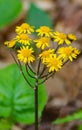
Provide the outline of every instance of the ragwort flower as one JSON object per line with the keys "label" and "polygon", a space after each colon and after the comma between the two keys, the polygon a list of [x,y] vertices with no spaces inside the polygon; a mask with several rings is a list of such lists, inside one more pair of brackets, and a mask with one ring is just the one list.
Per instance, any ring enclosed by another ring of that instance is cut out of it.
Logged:
{"label": "ragwort flower", "polygon": [[32,34],[30,33],[35,31],[34,30],[33,28],[35,27],[28,25],[30,24],[24,23],[20,26],[17,26],[15,31],[17,32],[15,33],[22,34],[20,33],[25,33]]}
{"label": "ragwort flower", "polygon": [[66,43],[67,45],[71,44],[71,41],[68,39],[66,34],[58,32],[54,32],[53,39],[54,37],[54,42],[57,42],[59,45],[62,44]]}
{"label": "ragwort flower", "polygon": [[62,66],[62,61],[55,55],[57,54],[51,54],[46,60],[46,64],[49,69],[49,72],[52,72],[60,70]]}
{"label": "ragwort flower", "polygon": [[33,41],[37,43],[36,44],[37,48],[41,48],[42,50],[45,49],[45,48],[50,46],[50,38],[46,37],[42,37],[39,39],[37,39]]}
{"label": "ragwort flower", "polygon": [[69,59],[71,61],[73,61],[73,57],[74,59],[78,57],[76,56],[81,52],[75,48],[74,48],[71,46],[68,47],[63,47],[59,48],[58,53],[59,55],[60,53],[59,57],[65,61]]}
{"label": "ragwort flower", "polygon": [[22,48],[16,52],[18,52],[17,56],[19,60],[25,63],[29,63],[34,61],[35,59],[34,55],[31,53],[35,52],[33,50],[33,48],[29,48],[28,46],[26,47],[22,46],[24,47],[20,47]]}
{"label": "ragwort flower", "polygon": [[3,44],[7,45],[7,47],[11,48],[15,46],[16,42],[16,40],[14,39],[10,40],[12,41],[7,41]]}
{"label": "ragwort flower", "polygon": [[28,45],[26,44],[30,45],[31,40],[28,36],[27,34],[20,34],[16,36],[16,40],[20,43],[21,43],[25,45]]}
{"label": "ragwort flower", "polygon": [[72,41],[78,40],[77,39],[77,37],[73,34],[68,34],[68,39]]}
{"label": "ragwort flower", "polygon": [[49,27],[45,26],[41,26],[40,28],[35,31],[39,33],[38,34],[39,36],[43,36],[50,37],[52,35],[52,31]]}
{"label": "ragwort flower", "polygon": [[54,49],[51,49],[43,51],[40,55],[39,53],[39,58],[41,58],[42,62],[42,63],[46,63],[46,59],[49,58],[50,55],[53,54],[54,54]]}

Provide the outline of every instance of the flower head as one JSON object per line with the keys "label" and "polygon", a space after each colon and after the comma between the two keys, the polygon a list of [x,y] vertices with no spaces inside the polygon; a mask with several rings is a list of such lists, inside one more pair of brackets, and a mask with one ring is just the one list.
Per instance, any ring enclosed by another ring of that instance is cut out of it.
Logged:
{"label": "flower head", "polygon": [[46,64],[49,69],[49,73],[50,72],[58,71],[62,66],[62,61],[55,55],[57,54],[51,54],[49,57],[48,59],[47,57]]}
{"label": "flower head", "polygon": [[75,48],[74,48],[70,46],[68,47],[63,47],[59,48],[58,53],[60,54],[59,57],[65,61],[69,59],[71,61],[73,61],[73,58],[77,58],[77,55],[81,52]]}
{"label": "flower head", "polygon": [[18,42],[23,44],[26,45],[28,44],[29,46],[30,44],[31,39],[29,38],[27,34],[20,34],[16,36],[16,41],[18,41]]}
{"label": "flower head", "polygon": [[6,41],[4,44],[8,46],[10,48],[14,47],[16,43],[16,41],[17,40],[13,39],[10,41]]}
{"label": "flower head", "polygon": [[16,33],[21,34],[21,33],[25,33],[32,34],[30,33],[35,31],[34,30],[33,28],[35,27],[28,25],[30,24],[24,23],[20,26],[17,26],[16,29]]}
{"label": "flower head", "polygon": [[52,31],[49,27],[45,26],[41,26],[40,28],[35,31],[39,33],[38,34],[39,36],[43,36],[50,37],[52,35]]}
{"label": "flower head", "polygon": [[26,47],[22,46],[24,47],[20,47],[22,48],[16,52],[18,52],[17,56],[19,60],[25,63],[29,63],[34,61],[35,59],[36,58],[32,55],[33,51],[34,53],[33,48],[29,48],[28,46]]}
{"label": "flower head", "polygon": [[45,51],[43,51],[40,55],[39,53],[39,58],[41,58],[42,62],[42,63],[46,63],[46,59],[49,58],[50,55],[53,54],[54,54],[54,49],[50,49]]}
{"label": "flower head", "polygon": [[71,42],[68,38],[67,40],[67,35],[63,33],[55,32],[54,31],[53,39],[54,37],[54,42],[57,42],[59,45],[62,44],[66,43],[67,45],[71,44]]}
{"label": "flower head", "polygon": [[37,39],[33,41],[37,43],[36,44],[37,48],[41,48],[42,50],[46,48],[44,47],[49,47],[50,45],[50,38],[46,37],[42,37],[39,39]]}
{"label": "flower head", "polygon": [[73,34],[68,34],[68,39],[72,41],[78,40],[77,39],[77,37]]}

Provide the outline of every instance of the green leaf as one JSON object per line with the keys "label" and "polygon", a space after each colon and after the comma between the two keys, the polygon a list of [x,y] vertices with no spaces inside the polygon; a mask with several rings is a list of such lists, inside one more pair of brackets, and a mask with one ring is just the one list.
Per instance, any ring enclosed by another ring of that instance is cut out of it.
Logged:
{"label": "green leaf", "polygon": [[78,111],[80,112],[75,112],[74,114],[66,116],[65,118],[59,118],[55,121],[52,123],[57,124],[62,124],[67,123],[74,120],[82,120],[82,111]]}
{"label": "green leaf", "polygon": [[77,130],[82,130],[82,125],[79,125]]}
{"label": "green leaf", "polygon": [[0,0],[0,28],[4,28],[3,27],[8,25],[10,23],[17,17],[20,12],[22,8],[22,4],[20,0]]}
{"label": "green leaf", "polygon": [[[7,117],[7,118],[9,117],[10,119],[15,121],[16,122],[30,124],[34,122],[34,92],[29,86],[23,78],[22,74],[20,72],[18,67],[16,66],[18,65],[13,64],[1,70],[0,71],[0,117]],[[41,114],[46,103],[47,99],[46,91],[44,85],[40,85],[39,88],[39,94],[38,92],[39,100],[39,119],[41,115]],[[35,81],[32,79],[28,77],[28,74],[27,77],[28,78],[30,83],[33,85],[35,84]],[[31,70],[30,73],[32,74]]]}
{"label": "green leaf", "polygon": [[0,119],[0,130],[9,130],[13,127],[12,126],[10,123],[9,121],[8,123],[8,121],[4,119]]}
{"label": "green leaf", "polygon": [[41,26],[49,26],[51,29],[53,26],[52,22],[48,14],[34,5],[35,4],[31,4],[31,5],[28,12],[26,19],[26,22],[33,26],[35,26],[35,28],[39,28]]}

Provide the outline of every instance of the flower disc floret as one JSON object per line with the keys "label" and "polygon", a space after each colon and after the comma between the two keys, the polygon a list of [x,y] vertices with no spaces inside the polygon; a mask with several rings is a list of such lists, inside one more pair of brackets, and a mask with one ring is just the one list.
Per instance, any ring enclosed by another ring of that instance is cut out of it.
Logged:
{"label": "flower disc floret", "polygon": [[34,61],[35,59],[34,55],[33,54],[34,50],[33,52],[33,48],[29,48],[28,46],[26,47],[22,46],[24,47],[20,47],[22,48],[16,52],[18,52],[17,57],[19,58],[17,59],[25,63],[29,63]]}
{"label": "flower disc floret", "polygon": [[49,69],[49,72],[52,72],[60,70],[62,66],[62,61],[55,55],[57,54],[51,54],[49,57],[48,59],[47,57],[46,64]]}
{"label": "flower disc floret", "polygon": [[28,36],[27,34],[20,34],[16,36],[16,40],[20,43],[21,43],[25,45],[28,45],[26,44],[30,45],[31,40]]}
{"label": "flower disc floret", "polygon": [[43,36],[50,37],[52,35],[52,31],[49,27],[45,26],[41,26],[40,28],[35,31],[39,33],[38,34],[39,36]]}
{"label": "flower disc floret", "polygon": [[73,57],[74,59],[78,57],[76,56],[81,52],[75,48],[74,48],[70,46],[68,47],[63,47],[59,48],[58,53],[60,58],[64,60],[65,61],[69,59],[71,61],[73,61]]}
{"label": "flower disc floret", "polygon": [[36,44],[37,48],[41,48],[42,50],[45,49],[45,48],[50,46],[50,38],[46,37],[42,37],[39,39],[37,39],[33,41],[37,43]]}
{"label": "flower disc floret", "polygon": [[54,49],[51,49],[43,51],[40,55],[39,53],[39,58],[41,58],[42,62],[42,63],[46,63],[47,57],[48,59],[51,54],[54,54]]}
{"label": "flower disc floret", "polygon": [[16,44],[16,40],[12,39],[11,41],[7,41],[3,44],[7,45],[7,47],[11,48],[15,46]]}
{"label": "flower disc floret", "polygon": [[68,39],[66,34],[58,32],[54,32],[53,39],[54,37],[54,42],[57,42],[59,45],[62,44],[66,43],[67,45],[71,44],[71,41]]}
{"label": "flower disc floret", "polygon": [[15,33],[21,34],[22,33],[26,33],[30,34],[35,31],[34,30],[33,28],[35,27],[28,25],[30,24],[24,23],[20,26],[17,26],[15,31],[17,32]]}

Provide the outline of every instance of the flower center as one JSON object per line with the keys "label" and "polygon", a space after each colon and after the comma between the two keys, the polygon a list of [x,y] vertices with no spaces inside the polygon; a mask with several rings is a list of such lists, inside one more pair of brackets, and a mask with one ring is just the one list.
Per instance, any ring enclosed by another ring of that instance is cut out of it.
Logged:
{"label": "flower center", "polygon": [[20,34],[20,39],[27,40],[29,40],[29,36],[28,38],[27,34]]}
{"label": "flower center", "polygon": [[42,38],[40,39],[42,43],[49,43],[49,38]]}
{"label": "flower center", "polygon": [[62,33],[60,33],[59,36],[61,39],[66,39],[66,35]]}
{"label": "flower center", "polygon": [[66,53],[64,54],[70,55],[72,53],[72,49],[70,48],[65,48],[64,52]]}
{"label": "flower center", "polygon": [[58,64],[57,59],[52,59],[51,62],[51,66],[56,66]]}
{"label": "flower center", "polygon": [[22,55],[25,57],[29,57],[31,53],[30,50],[25,49],[23,50],[22,51]]}
{"label": "flower center", "polygon": [[21,28],[24,29],[29,29],[29,25],[25,23],[21,25]]}
{"label": "flower center", "polygon": [[44,57],[48,57],[50,53],[47,51],[48,52],[44,52],[43,55]]}
{"label": "flower center", "polygon": [[48,27],[44,26],[43,28],[42,26],[42,31],[45,32],[50,32],[50,29]]}

